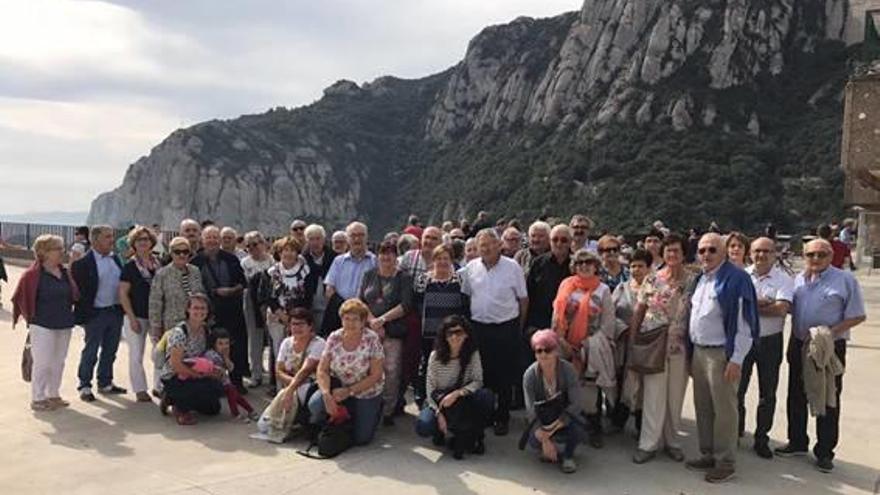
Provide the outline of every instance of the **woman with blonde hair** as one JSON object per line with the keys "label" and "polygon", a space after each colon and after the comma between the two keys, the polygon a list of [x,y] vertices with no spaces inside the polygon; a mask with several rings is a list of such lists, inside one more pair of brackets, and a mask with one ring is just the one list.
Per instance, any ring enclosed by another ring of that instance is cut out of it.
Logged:
{"label": "woman with blonde hair", "polygon": [[78,287],[70,273],[62,264],[64,245],[62,237],[43,234],[34,241],[33,248],[36,258],[33,264],[24,273],[20,279],[12,298],[13,306],[13,327],[22,316],[28,327],[33,360],[31,382],[32,403],[31,408],[35,411],[50,411],[70,405],[60,395],[60,387],[74,319],[73,303],[79,298]]}
{"label": "woman with blonde hair", "polygon": [[[157,242],[156,236],[150,228],[143,226],[137,226],[128,233],[128,245],[133,248],[134,254],[123,266],[118,290],[120,303],[125,313],[123,334],[129,349],[129,373],[132,386],[138,402],[152,402],[148,393],[147,382],[143,362],[146,340],[150,328],[149,319],[149,300],[152,281],[161,264],[152,252]],[[155,388],[160,380],[157,370],[152,379]],[[151,339],[154,349],[158,338],[155,334]]]}

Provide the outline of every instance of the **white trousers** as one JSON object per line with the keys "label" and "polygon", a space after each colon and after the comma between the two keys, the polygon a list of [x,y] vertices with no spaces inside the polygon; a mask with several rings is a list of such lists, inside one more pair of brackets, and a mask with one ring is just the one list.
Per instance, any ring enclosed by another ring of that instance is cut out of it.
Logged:
{"label": "white trousers", "polygon": [[[137,318],[140,326],[140,334],[132,331],[129,319],[126,315],[124,319],[123,330],[123,337],[128,346],[129,352],[129,374],[133,393],[148,392],[148,386],[143,361],[145,351],[146,341],[151,340],[149,336],[149,319]],[[153,362],[152,371],[154,388],[159,389],[160,379],[160,371],[155,365],[155,352],[150,352]],[[151,344],[155,351],[155,343]]]}
{"label": "white trousers", "polygon": [[681,427],[681,415],[688,377],[686,367],[686,359],[684,351],[674,354],[668,354],[664,372],[652,374],[643,375],[643,409],[642,426],[638,449],[652,452],[664,447],[681,449],[679,434]]}
{"label": "white trousers", "polygon": [[268,332],[270,337],[273,355],[277,357],[282,341],[290,335],[285,324],[275,321],[267,321]]}
{"label": "white trousers", "polygon": [[31,324],[29,328],[31,343],[31,351],[33,359],[32,379],[31,383],[32,391],[32,400],[36,402],[52,398],[60,397],[60,388],[71,335],[71,329],[57,330],[49,329]]}
{"label": "white trousers", "polygon": [[243,305],[248,338],[249,361],[250,367],[250,380],[261,381],[263,376],[263,361],[264,339],[266,328],[257,325],[256,316],[258,309],[254,307],[249,292],[249,288],[244,291]]}

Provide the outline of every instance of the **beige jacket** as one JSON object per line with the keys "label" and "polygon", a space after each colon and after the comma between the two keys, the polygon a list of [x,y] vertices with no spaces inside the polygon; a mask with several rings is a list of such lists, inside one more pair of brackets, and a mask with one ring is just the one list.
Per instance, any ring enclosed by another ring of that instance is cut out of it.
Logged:
{"label": "beige jacket", "polygon": [[182,271],[170,264],[156,271],[151,287],[149,302],[149,317],[151,329],[155,331],[160,328],[162,334],[172,328],[185,318],[186,304],[191,293],[205,293],[199,269],[190,263],[186,266],[190,280],[190,294],[185,291],[182,282]]}
{"label": "beige jacket", "polygon": [[834,337],[829,327],[824,326],[810,328],[810,337],[803,346],[803,376],[805,393],[813,416],[824,416],[826,412],[826,407],[837,408],[837,393],[835,377],[844,374],[844,366],[834,352]]}

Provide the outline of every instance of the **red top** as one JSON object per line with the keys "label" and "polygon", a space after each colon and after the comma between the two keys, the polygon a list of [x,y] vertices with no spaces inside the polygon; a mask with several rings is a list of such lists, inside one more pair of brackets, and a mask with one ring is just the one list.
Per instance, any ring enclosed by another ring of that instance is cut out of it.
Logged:
{"label": "red top", "polygon": [[421,227],[414,225],[410,225],[404,229],[404,233],[410,234],[415,236],[416,237],[421,241],[423,230]]}
{"label": "red top", "polygon": [[831,240],[832,252],[833,250],[831,265],[839,269],[843,269],[846,258],[851,256],[849,248],[846,244],[836,239]]}

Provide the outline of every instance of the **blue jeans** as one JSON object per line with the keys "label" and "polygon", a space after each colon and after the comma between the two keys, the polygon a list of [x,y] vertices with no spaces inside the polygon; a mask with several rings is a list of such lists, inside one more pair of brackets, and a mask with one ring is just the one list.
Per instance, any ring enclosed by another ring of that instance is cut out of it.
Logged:
{"label": "blue jeans", "polygon": [[[353,426],[352,436],[355,445],[364,445],[370,443],[375,435],[381,415],[382,407],[382,397],[380,395],[372,398],[350,398],[341,403],[348,409]],[[310,413],[310,423],[317,425],[322,425],[326,423],[328,416],[325,408],[322,391],[318,390],[309,399],[308,406]]]}
{"label": "blue jeans", "polygon": [[[420,412],[415,425],[416,434],[422,437],[432,437],[437,431],[437,423],[436,412],[430,407],[426,405]],[[495,399],[491,391],[487,389],[479,389],[472,395],[479,405],[485,418],[489,418],[493,412]]]}
{"label": "blue jeans", "polygon": [[[96,310],[94,317],[84,325],[85,335],[85,345],[82,351],[78,371],[79,384],[78,389],[91,388],[92,377],[97,363],[97,381],[98,387],[110,386],[113,382],[113,367],[120,340],[123,321],[123,311],[118,307],[109,308]],[[98,354],[100,348],[100,360]]]}
{"label": "blue jeans", "polygon": [[[560,458],[566,459],[573,457],[576,448],[581,441],[583,435],[581,427],[575,423],[570,423],[557,431],[551,438],[556,445],[559,452]],[[538,427],[536,424],[532,429],[529,435],[528,443],[533,449],[541,450],[541,444],[534,434]]]}

